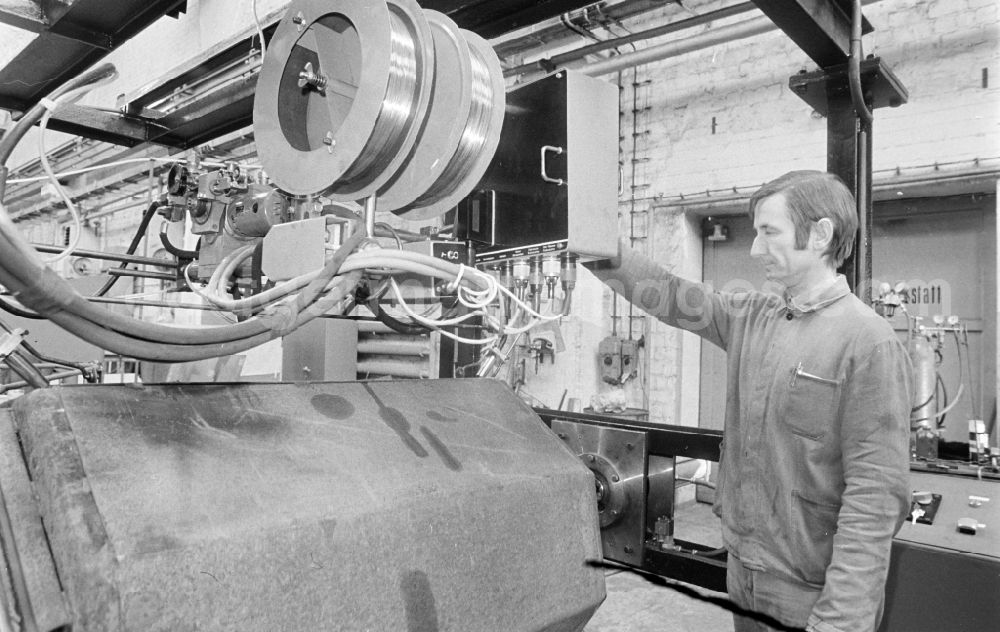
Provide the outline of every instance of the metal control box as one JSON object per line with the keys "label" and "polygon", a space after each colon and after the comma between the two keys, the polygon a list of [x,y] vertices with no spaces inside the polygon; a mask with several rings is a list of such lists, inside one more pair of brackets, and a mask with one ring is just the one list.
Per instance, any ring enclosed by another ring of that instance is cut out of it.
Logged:
{"label": "metal control box", "polygon": [[559,71],[508,92],[506,113],[498,149],[491,164],[476,190],[461,202],[455,212],[455,237],[477,243],[476,263],[512,260],[550,253],[571,252],[585,260],[610,257],[617,253],[618,149],[618,88],[604,81],[570,71]]}

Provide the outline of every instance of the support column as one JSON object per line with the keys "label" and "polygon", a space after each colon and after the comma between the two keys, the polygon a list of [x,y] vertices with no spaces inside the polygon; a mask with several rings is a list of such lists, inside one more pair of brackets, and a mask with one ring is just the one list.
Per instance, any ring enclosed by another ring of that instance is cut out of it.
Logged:
{"label": "support column", "polygon": [[[855,113],[850,94],[847,68],[845,64],[809,73],[800,73],[791,77],[789,81],[790,88],[819,113],[828,118],[827,170],[841,177],[855,196],[857,202],[859,229],[852,255],[844,262],[842,269],[853,291],[868,304],[871,300],[871,244],[872,222],[871,191],[872,159],[872,126],[862,126]],[[908,101],[908,93],[901,83],[879,59],[874,57],[861,61],[861,80],[866,102],[872,110],[885,106],[896,107]]]}

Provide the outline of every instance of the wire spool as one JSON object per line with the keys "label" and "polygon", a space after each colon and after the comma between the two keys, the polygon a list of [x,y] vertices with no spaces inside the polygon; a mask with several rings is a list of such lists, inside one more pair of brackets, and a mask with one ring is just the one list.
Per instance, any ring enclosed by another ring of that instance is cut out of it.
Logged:
{"label": "wire spool", "polygon": [[[452,208],[473,189],[483,176],[491,161],[498,145],[505,112],[505,87],[501,65],[493,49],[483,38],[469,31],[460,30],[460,34],[465,40],[469,48],[470,88],[470,103],[468,117],[457,119],[461,133],[457,147],[438,177],[416,200],[399,209],[393,209],[396,214],[411,220],[428,219],[444,213]],[[435,95],[441,90],[437,85],[449,80],[447,75],[437,75]],[[432,17],[432,24],[441,22]]]}
{"label": "wire spool", "polygon": [[254,110],[254,134],[263,166],[275,185],[294,196],[324,195],[335,200],[355,200],[372,195],[396,173],[414,145],[430,100],[434,51],[430,29],[418,5],[412,0],[392,0],[384,3],[361,0],[297,0],[292,3],[272,39],[258,81]]}
{"label": "wire spool", "polygon": [[399,209],[413,202],[436,183],[449,165],[462,140],[465,122],[469,117],[472,100],[473,77],[471,55],[467,41],[454,22],[439,12],[428,10],[423,12],[431,30],[435,50],[434,79],[431,98],[423,128],[404,166],[378,193],[377,206],[379,211]]}

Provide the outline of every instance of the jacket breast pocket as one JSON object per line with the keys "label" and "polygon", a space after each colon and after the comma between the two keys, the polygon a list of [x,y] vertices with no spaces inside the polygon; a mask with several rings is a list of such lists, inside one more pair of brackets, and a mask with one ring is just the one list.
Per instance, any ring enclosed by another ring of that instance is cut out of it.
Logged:
{"label": "jacket breast pocket", "polygon": [[805,371],[800,365],[792,370],[791,379],[785,400],[780,413],[781,420],[793,433],[814,440],[821,440],[833,425],[840,406],[841,381]]}

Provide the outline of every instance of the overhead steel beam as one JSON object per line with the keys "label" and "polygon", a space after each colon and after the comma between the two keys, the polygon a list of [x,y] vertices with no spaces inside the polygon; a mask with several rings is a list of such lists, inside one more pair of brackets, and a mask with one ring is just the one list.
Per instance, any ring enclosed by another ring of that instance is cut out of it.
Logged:
{"label": "overhead steel beam", "polygon": [[[851,26],[850,13],[850,0],[753,0],[755,4],[811,58],[820,67],[824,68],[845,63],[849,55]],[[864,18],[862,32],[867,33],[873,30],[871,24]]]}
{"label": "overhead steel beam", "polygon": [[163,126],[147,119],[142,119],[121,114],[73,104],[61,104],[48,122],[48,128],[61,132],[87,137],[102,141],[131,147],[143,142],[151,141],[166,132]]}
{"label": "overhead steel beam", "polygon": [[7,24],[13,27],[37,33],[47,28],[47,21],[40,3],[35,0],[0,0],[0,23]]}
{"label": "overhead steel beam", "polygon": [[106,54],[164,15],[174,13],[186,6],[186,0],[118,0],[111,2],[104,0],[0,0],[0,21],[37,34],[0,72],[0,108],[21,111],[28,109],[54,88],[104,58]]}
{"label": "overhead steel beam", "polygon": [[0,0],[0,22],[34,33],[52,33],[59,36],[109,51],[112,47],[113,37],[108,33],[102,32],[64,18],[76,0],[50,1],[39,2],[35,0]]}

